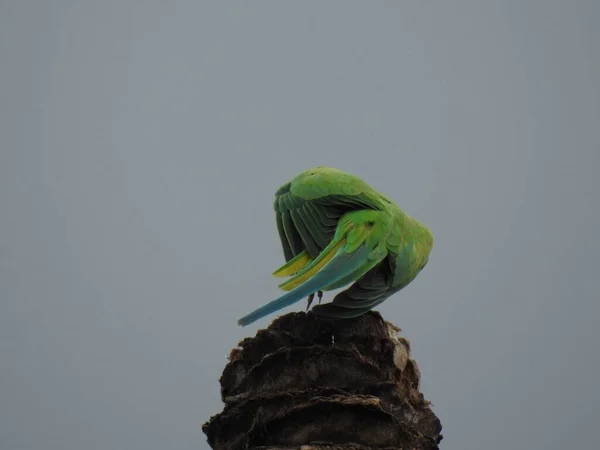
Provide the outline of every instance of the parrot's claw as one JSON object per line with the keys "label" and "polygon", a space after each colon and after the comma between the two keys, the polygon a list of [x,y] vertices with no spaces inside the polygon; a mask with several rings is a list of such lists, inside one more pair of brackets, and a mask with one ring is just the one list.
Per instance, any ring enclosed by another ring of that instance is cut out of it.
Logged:
{"label": "parrot's claw", "polygon": [[[315,293],[311,293],[308,297],[308,301],[306,309],[307,312],[309,310],[312,303],[314,299],[315,295]],[[318,303],[321,304],[322,296],[323,298],[323,293],[322,291],[318,291],[317,294],[318,299]]]}
{"label": "parrot's claw", "polygon": [[[308,301],[306,309],[307,312],[309,310],[312,303],[314,299],[315,295],[316,294],[312,293],[308,296]],[[319,304],[320,302],[320,296],[319,298]]]}

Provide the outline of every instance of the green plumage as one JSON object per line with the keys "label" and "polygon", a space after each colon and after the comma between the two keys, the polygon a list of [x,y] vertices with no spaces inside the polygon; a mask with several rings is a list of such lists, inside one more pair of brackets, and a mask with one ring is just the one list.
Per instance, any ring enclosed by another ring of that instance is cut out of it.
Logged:
{"label": "green plumage", "polygon": [[[295,287],[288,293],[239,320],[240,325],[245,325],[318,291],[337,289],[352,283],[349,288],[337,294],[331,303],[315,305],[311,310],[318,315],[339,318],[349,318],[362,315],[411,282],[426,264],[433,244],[433,236],[426,227],[406,214],[390,200],[354,175],[326,167],[316,167],[300,174],[276,192],[274,205],[277,228],[287,264],[280,269],[283,273],[296,276],[281,286],[285,289]],[[293,264],[292,269],[283,269]]]}

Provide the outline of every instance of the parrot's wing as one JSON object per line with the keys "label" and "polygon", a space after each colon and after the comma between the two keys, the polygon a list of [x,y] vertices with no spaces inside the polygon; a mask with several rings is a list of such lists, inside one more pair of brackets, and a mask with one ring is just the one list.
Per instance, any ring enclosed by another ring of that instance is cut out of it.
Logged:
{"label": "parrot's wing", "polygon": [[[324,167],[319,167],[304,172],[282,187],[276,192],[274,205],[277,227],[286,261],[290,262],[293,258],[298,257],[294,268],[298,268],[317,256],[332,240],[339,220],[346,213],[353,210],[368,209],[382,210],[382,205],[378,193],[356,176]],[[294,273],[290,269],[279,274],[288,275]]]}

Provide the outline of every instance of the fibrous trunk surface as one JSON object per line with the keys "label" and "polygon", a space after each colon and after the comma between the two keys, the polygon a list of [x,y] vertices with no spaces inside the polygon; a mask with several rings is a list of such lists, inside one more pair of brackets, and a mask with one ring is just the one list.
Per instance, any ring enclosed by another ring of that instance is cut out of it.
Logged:
{"label": "fibrous trunk surface", "polygon": [[400,329],[383,320],[378,312],[370,312],[355,319],[334,320],[321,318],[310,313],[292,313],[278,318],[266,329],[260,330],[254,338],[246,338],[232,351],[220,381],[224,410],[202,426],[212,448],[218,450],[257,449],[266,450],[403,449],[436,450],[441,439],[441,424],[419,390],[420,375],[416,362],[411,359],[409,342],[398,335]]}

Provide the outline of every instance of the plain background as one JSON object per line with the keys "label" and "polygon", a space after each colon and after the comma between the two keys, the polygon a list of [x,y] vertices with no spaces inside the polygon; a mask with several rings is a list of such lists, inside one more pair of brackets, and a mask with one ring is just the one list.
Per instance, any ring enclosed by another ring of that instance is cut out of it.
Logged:
{"label": "plain background", "polygon": [[[218,380],[231,347],[271,321],[270,317],[242,330],[235,320],[280,293],[271,272],[283,262],[272,210],[274,190],[298,173],[313,166],[327,165],[357,174],[431,228],[437,240],[428,266],[413,283],[378,308],[385,318],[401,326],[422,372],[422,390],[443,423],[443,450],[596,448],[600,416],[599,281],[600,57],[600,4],[597,0],[332,2],[158,0],[52,1],[0,1],[0,447],[4,450],[208,449],[200,425],[221,409]],[[303,309],[303,302],[283,312]]]}

